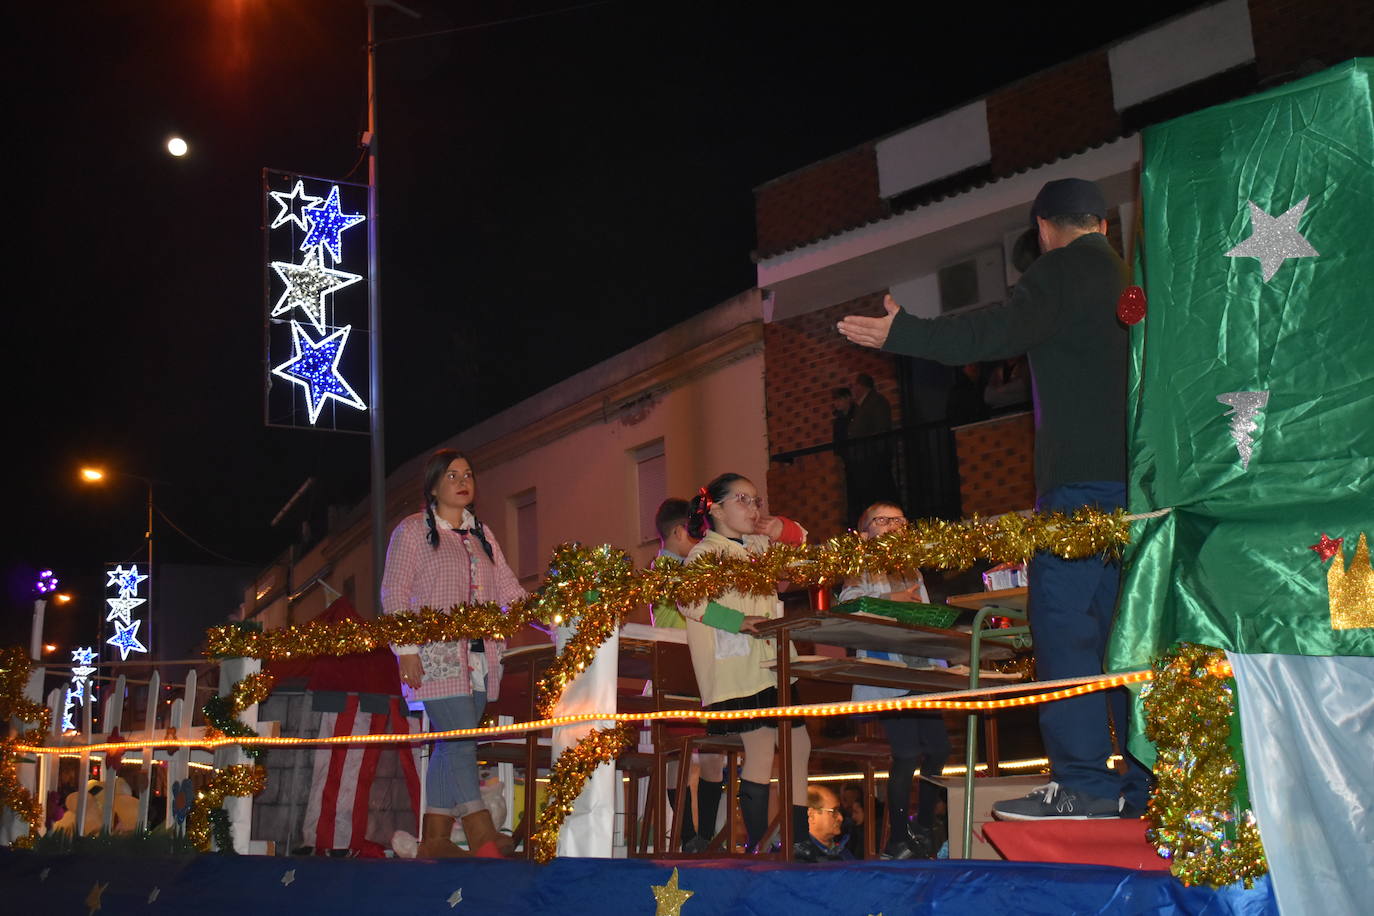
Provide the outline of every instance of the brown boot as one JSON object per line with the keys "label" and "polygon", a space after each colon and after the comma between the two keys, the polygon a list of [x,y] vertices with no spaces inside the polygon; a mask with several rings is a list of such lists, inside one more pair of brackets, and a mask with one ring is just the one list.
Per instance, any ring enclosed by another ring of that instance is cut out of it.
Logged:
{"label": "brown boot", "polygon": [[508,837],[503,838],[495,827],[489,811],[484,809],[461,817],[462,825],[467,838],[468,848],[471,855],[479,857],[497,858],[504,857],[507,853],[503,852],[501,840],[505,839],[508,848],[514,848]]}
{"label": "brown boot", "polygon": [[417,858],[437,858],[466,857],[470,854],[454,843],[451,838],[454,816],[427,812],[422,817],[421,839],[417,851]]}

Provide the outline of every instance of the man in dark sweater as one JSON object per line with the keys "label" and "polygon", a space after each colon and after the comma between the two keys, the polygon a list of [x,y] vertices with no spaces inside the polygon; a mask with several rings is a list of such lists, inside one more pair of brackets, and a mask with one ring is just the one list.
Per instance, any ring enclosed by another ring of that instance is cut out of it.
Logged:
{"label": "man in dark sweater", "polygon": [[[1114,314],[1116,302],[1126,283],[1126,267],[1105,238],[1107,205],[1096,184],[1076,178],[1047,182],[1036,198],[1031,214],[1044,254],[1030,266],[1005,304],[939,319],[918,319],[904,312],[887,296],[884,317],[847,316],[837,327],[853,343],[954,365],[1029,355],[1035,403],[1037,510],[1070,512],[1084,505],[1110,511],[1125,506],[1125,397],[1129,336]],[[1108,768],[1107,757],[1126,746],[1127,705],[1124,691],[1083,695],[1041,706],[1040,725],[1052,772],[1051,782],[1026,797],[994,805],[994,814],[1005,819],[1077,819],[1141,814],[1147,799],[1148,772],[1127,755],[1124,770]],[[1097,558],[1067,561],[1041,551],[1030,563],[1030,621],[1036,648],[1037,676],[1043,680],[1100,674],[1118,594],[1120,565]],[[1117,727],[1117,748],[1113,748],[1107,710]]]}

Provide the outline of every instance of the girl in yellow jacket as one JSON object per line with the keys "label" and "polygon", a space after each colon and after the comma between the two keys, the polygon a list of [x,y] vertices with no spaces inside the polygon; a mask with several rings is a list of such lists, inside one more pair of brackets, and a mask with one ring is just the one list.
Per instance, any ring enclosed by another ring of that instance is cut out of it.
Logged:
{"label": "girl in yellow jacket", "polygon": [[[771,667],[777,652],[775,641],[752,636],[757,623],[782,615],[777,595],[752,595],[730,590],[714,600],[680,607],[686,621],[687,639],[704,708],[711,711],[773,708],[778,702],[776,671]],[[796,523],[786,519],[761,517],[762,502],[753,484],[741,475],[726,473],[714,479],[691,500],[688,533],[701,541],[688,553],[687,564],[706,554],[719,553],[740,557],[765,552],[771,537],[784,542],[800,543],[806,534]],[[745,750],[738,798],[751,852],[757,850],[767,828],[769,787],[778,732],[776,718],[760,718],[707,722],[708,735],[740,734]],[[793,836],[802,841],[808,836],[806,789],[810,740],[802,719],[795,719],[791,730],[792,800]],[[719,780],[720,774],[702,773],[702,781]]]}

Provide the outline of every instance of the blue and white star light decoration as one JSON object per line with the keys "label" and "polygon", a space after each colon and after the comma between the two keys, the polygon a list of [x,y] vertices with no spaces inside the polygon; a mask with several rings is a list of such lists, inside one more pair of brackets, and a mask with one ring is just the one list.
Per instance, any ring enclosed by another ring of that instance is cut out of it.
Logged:
{"label": "blue and white star light decoration", "polygon": [[92,664],[97,654],[93,648],[83,647],[72,651],[71,683],[66,689],[65,694],[62,727],[64,732],[75,731],[77,727],[73,717],[75,706],[85,698],[88,687],[88,679],[97,670]]}
{"label": "blue and white star light decoration", "polygon": [[351,407],[366,410],[366,406],[338,370],[338,364],[352,327],[346,326],[317,341],[310,338],[310,333],[297,322],[292,321],[292,330],[294,355],[291,359],[272,369],[273,374],[299,385],[304,389],[311,425],[315,424],[326,401],[332,399]]}
{"label": "blue and white star light decoration", "polygon": [[339,185],[331,185],[325,196],[308,194],[303,179],[297,179],[290,192],[268,191],[278,209],[268,231],[299,229],[306,233],[298,249],[305,253],[299,261],[269,261],[285,288],[271,309],[270,318],[287,317],[291,330],[292,358],[271,367],[271,374],[302,388],[310,425],[317,425],[327,401],[364,411],[368,408],[338,368],[352,329],[352,324],[336,325],[332,312],[333,294],[361,280],[361,275],[326,266],[326,251],[329,263],[337,264],[344,259],[343,233],[366,220],[364,214],[342,212]]}
{"label": "blue and white star light decoration", "polygon": [[146,653],[149,649],[137,638],[143,618],[134,616],[134,612],[147,601],[147,582],[150,575],[140,573],[137,564],[133,564],[127,569],[121,564],[107,567],[107,588],[114,592],[105,598],[109,608],[105,622],[113,623],[113,633],[105,642],[121,651],[121,660],[127,660],[131,652]]}

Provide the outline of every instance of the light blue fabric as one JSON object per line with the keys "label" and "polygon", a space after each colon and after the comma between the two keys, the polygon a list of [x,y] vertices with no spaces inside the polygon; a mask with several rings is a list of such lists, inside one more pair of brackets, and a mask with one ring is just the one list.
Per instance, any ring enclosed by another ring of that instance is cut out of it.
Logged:
{"label": "light blue fabric", "polygon": [[[472,740],[451,739],[433,742],[425,782],[427,811],[461,817],[486,809],[481,799],[476,757],[476,743]],[[473,728],[478,725],[486,705],[486,693],[480,691],[467,696],[456,696],[423,701],[429,718],[431,731]]]}
{"label": "light blue fabric", "polygon": [[1374,877],[1374,657],[1326,656],[1227,653],[1237,680],[1242,738],[1250,797],[1268,862],[1275,897],[1284,916],[1371,913]]}

